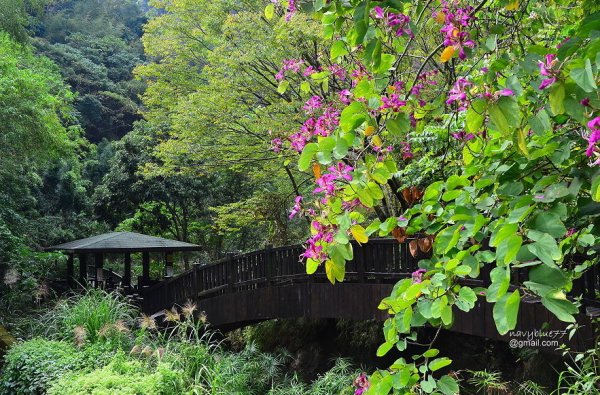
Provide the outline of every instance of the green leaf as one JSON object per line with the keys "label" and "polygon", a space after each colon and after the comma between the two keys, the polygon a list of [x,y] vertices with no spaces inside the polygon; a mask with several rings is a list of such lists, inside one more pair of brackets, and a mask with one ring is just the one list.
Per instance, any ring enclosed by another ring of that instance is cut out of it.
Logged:
{"label": "green leaf", "polygon": [[397,136],[402,136],[406,134],[410,129],[410,121],[407,115],[403,113],[399,113],[396,117],[388,119],[386,122],[386,128],[392,135]]}
{"label": "green leaf", "polygon": [[391,68],[395,61],[395,56],[390,54],[382,54],[381,56],[381,60],[379,66],[374,70],[377,74],[386,72]]}
{"label": "green leaf", "polygon": [[528,250],[543,262],[548,265],[553,266],[555,261],[560,259],[562,255],[560,250],[554,238],[546,233],[531,231],[527,234],[530,239],[535,240],[535,243],[529,244],[527,246]]}
{"label": "green leaf", "polygon": [[287,80],[282,80],[279,84],[277,90],[278,93],[282,94],[286,92],[289,86],[289,81]]}
{"label": "green leaf", "polygon": [[307,93],[310,92],[311,87],[309,82],[307,81],[303,81],[300,86],[300,88],[303,93]]}
{"label": "green leaf", "polygon": [[578,313],[578,308],[571,302],[565,298],[542,297],[541,300],[542,304],[550,311],[560,320],[564,322],[576,322],[575,317],[572,315]]}
{"label": "green leaf", "polygon": [[460,289],[457,300],[455,302],[456,306],[461,310],[467,312],[474,308],[475,304],[477,300],[477,296],[473,290],[470,287],[464,286]]}
{"label": "green leaf", "polygon": [[482,125],[485,118],[485,113],[487,105],[486,101],[482,99],[475,99],[467,111],[466,116],[466,128],[468,132],[473,133],[478,133]]}
{"label": "green leaf", "polygon": [[506,334],[508,331],[513,330],[516,326],[520,302],[520,294],[518,289],[511,294],[506,294],[495,303],[493,310],[493,315],[495,323],[499,333],[502,335]]}
{"label": "green leaf", "polygon": [[515,260],[520,249],[522,245],[522,236],[514,234],[501,241],[496,250],[496,258],[498,263],[505,265],[510,263]]}
{"label": "green leaf", "polygon": [[441,357],[443,358],[438,358],[432,361],[428,364],[429,369],[432,371],[436,371],[445,367],[451,364],[452,360],[446,357]]}
{"label": "green leaf", "polygon": [[[539,265],[530,269],[528,275],[530,281],[540,284],[546,285],[554,289],[560,289],[566,287],[569,282],[569,280],[565,272],[555,265],[552,266],[548,265]],[[544,294],[539,296],[545,296]]]}
{"label": "green leaf", "polygon": [[443,324],[448,326],[452,323],[453,315],[452,311],[452,307],[449,305],[447,305],[442,308],[441,317]]}
{"label": "green leaf", "polygon": [[434,348],[427,350],[424,354],[423,352],[423,357],[427,358],[431,358],[436,356],[439,354],[439,350]]}
{"label": "green leaf", "polygon": [[381,357],[387,354],[391,349],[394,346],[395,342],[385,342],[379,346],[376,353],[377,357]]}
{"label": "green leaf", "polygon": [[518,229],[518,224],[505,224],[498,229],[493,231],[489,244],[493,247],[497,247],[502,241],[510,236],[515,235]]}
{"label": "green leaf", "polygon": [[318,145],[315,143],[308,143],[304,148],[300,156],[298,163],[298,167],[300,171],[305,171],[309,168],[313,158],[315,154],[318,150]]}
{"label": "green leaf", "polygon": [[266,6],[264,10],[264,13],[267,20],[271,20],[274,16],[275,9],[274,4],[271,3]]}
{"label": "green leaf", "polygon": [[596,202],[600,202],[600,176],[596,176],[593,180],[590,192],[591,198]]}
{"label": "green leaf", "polygon": [[445,254],[446,253],[455,246],[460,238],[460,229],[458,225],[454,225],[446,228],[439,233],[437,235],[434,242],[434,247],[436,252]]}
{"label": "green leaf", "polygon": [[307,274],[311,274],[315,273],[319,266],[319,261],[315,260],[311,258],[308,258],[306,262],[306,270]]}
{"label": "green leaf", "polygon": [[510,285],[510,270],[505,267],[497,267],[491,270],[490,275],[492,283],[488,288],[486,295],[487,302],[495,302],[499,299],[505,295]]}
{"label": "green leaf", "polygon": [[573,80],[586,92],[594,92],[597,88],[594,78],[592,67],[589,57],[585,61],[585,68],[578,68],[571,70],[570,75]]}
{"label": "green leaf", "polygon": [[565,88],[563,83],[559,83],[554,85],[551,89],[549,96],[549,101],[551,109],[554,115],[559,115],[564,113],[565,111],[564,101],[565,97]]}
{"label": "green leaf", "polygon": [[327,277],[332,284],[335,284],[336,280],[339,282],[343,281],[345,276],[345,266],[343,262],[338,262],[329,258],[325,263],[325,269]]}
{"label": "green leaf", "polygon": [[511,135],[513,131],[519,126],[521,116],[519,106],[515,98],[513,97],[501,97],[498,101],[490,106],[488,111],[490,116],[490,120],[493,124],[493,127],[504,135]]}
{"label": "green leaf", "polygon": [[560,238],[564,236],[567,231],[566,228],[557,215],[551,212],[540,212],[536,217],[534,223],[534,228],[539,231],[544,232],[549,234],[555,238]]}
{"label": "green leaf", "polygon": [[454,395],[459,393],[459,386],[455,379],[447,375],[444,375],[438,380],[437,385],[437,389],[445,395]]}
{"label": "green leaf", "polygon": [[330,57],[333,61],[334,60],[341,56],[347,55],[349,53],[344,42],[342,40],[338,40],[331,46],[330,53]]}
{"label": "green leaf", "polygon": [[345,132],[352,132],[365,121],[367,117],[365,108],[363,104],[359,102],[353,102],[342,111],[340,118],[340,125],[341,129]]}

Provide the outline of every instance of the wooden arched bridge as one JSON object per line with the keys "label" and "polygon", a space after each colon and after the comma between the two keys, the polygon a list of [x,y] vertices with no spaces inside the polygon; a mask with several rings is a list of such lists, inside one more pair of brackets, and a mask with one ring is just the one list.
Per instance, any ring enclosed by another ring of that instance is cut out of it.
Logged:
{"label": "wooden arched bridge", "polygon": [[[197,265],[192,269],[177,276],[153,285],[143,293],[143,310],[148,314],[156,314],[177,304],[181,305],[189,300],[196,303],[200,311],[204,311],[213,328],[230,329],[265,320],[277,318],[331,318],[355,320],[386,319],[387,313],[377,309],[379,302],[390,293],[393,286],[399,279],[409,277],[417,268],[418,259],[411,256],[407,243],[399,243],[394,239],[375,239],[362,246],[354,244],[354,259],[346,264],[346,276],[344,282],[331,285],[323,272],[307,275],[303,264],[299,263],[299,255],[304,251],[300,245],[266,249],[224,259],[208,265]],[[473,310],[468,313],[455,309],[455,320],[452,330],[463,333],[501,340],[509,340],[509,336],[500,336],[495,327],[492,312],[492,305],[480,299]],[[589,324],[591,316],[597,314],[598,300],[595,293],[599,289],[600,275],[592,269],[574,287],[578,293],[584,293],[583,310],[577,320],[585,326],[571,344],[579,348],[592,340],[592,332]],[[531,331],[546,328],[550,330],[563,330],[567,325],[557,320],[536,298],[524,296],[519,311],[517,331]],[[489,278],[484,275],[482,280],[465,280],[469,286],[489,286]],[[516,271],[513,275],[514,287],[526,280],[526,273]]]}

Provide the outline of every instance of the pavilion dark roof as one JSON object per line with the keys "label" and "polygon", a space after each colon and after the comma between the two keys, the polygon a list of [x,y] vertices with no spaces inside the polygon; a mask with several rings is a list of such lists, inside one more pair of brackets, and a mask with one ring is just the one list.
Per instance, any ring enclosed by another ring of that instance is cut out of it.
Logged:
{"label": "pavilion dark roof", "polygon": [[159,252],[182,251],[196,251],[202,249],[198,245],[167,239],[130,232],[113,232],[64,243],[46,248],[47,251],[63,251],[75,253],[109,253],[142,252]]}

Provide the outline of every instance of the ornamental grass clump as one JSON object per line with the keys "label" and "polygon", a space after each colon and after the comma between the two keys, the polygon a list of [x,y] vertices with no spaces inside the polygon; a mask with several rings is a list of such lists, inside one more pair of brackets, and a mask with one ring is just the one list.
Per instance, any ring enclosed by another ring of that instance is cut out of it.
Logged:
{"label": "ornamental grass clump", "polygon": [[131,305],[120,295],[116,293],[110,293],[97,289],[88,289],[83,295],[76,295],[61,301],[43,317],[42,321],[47,323],[46,335],[54,338],[66,340],[74,340],[76,344],[80,346],[85,342],[93,343],[99,341],[125,341],[128,333],[134,322],[135,308]]}

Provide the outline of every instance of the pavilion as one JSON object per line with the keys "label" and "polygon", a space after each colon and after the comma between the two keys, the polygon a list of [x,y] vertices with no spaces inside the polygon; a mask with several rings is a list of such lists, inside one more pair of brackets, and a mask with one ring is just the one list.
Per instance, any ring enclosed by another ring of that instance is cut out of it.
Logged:
{"label": "pavilion", "polygon": [[142,253],[142,275],[138,282],[139,287],[150,285],[150,253],[159,253],[164,254],[165,264],[165,278],[173,275],[173,252],[197,251],[202,250],[200,246],[184,242],[130,232],[112,232],[104,234],[98,235],[57,245],[46,248],[46,251],[62,251],[68,255],[67,268],[67,276],[70,285],[74,285],[76,280],[74,272],[74,261],[76,255],[79,262],[79,272],[78,279],[81,284],[86,284],[88,276],[87,269],[88,256],[93,255],[95,271],[93,277],[95,286],[103,282],[104,272],[103,266],[105,254],[124,254],[124,268],[121,285],[126,290],[131,289],[131,253]]}

